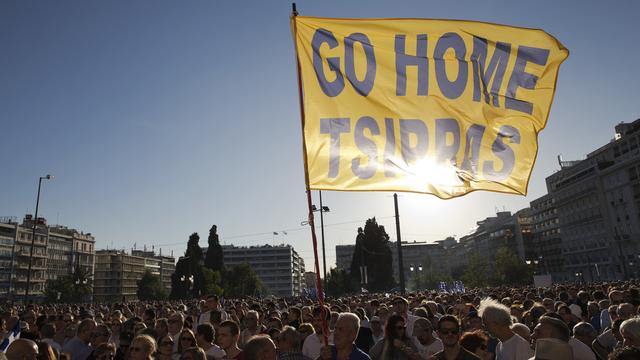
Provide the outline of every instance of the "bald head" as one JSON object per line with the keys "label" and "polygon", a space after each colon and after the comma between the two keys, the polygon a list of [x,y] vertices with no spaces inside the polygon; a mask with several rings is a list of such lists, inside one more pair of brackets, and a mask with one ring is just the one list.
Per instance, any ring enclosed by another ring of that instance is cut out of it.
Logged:
{"label": "bald head", "polygon": [[38,349],[37,345],[34,341],[26,339],[15,339],[9,346],[5,354],[8,360],[16,360],[33,359],[38,353]]}

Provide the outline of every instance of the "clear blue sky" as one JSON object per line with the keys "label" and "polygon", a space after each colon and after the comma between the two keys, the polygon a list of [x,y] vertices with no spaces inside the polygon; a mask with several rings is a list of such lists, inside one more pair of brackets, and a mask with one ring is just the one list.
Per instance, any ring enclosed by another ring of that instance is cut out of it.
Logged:
{"label": "clear blue sky", "polygon": [[[153,245],[182,255],[189,233],[199,232],[204,247],[210,225],[217,224],[221,241],[241,245],[287,242],[295,246],[312,269],[310,230],[299,225],[306,215],[300,127],[293,44],[289,26],[290,1],[0,1],[0,151],[3,159],[0,172],[0,215],[21,216],[34,211],[38,177],[50,173],[57,177],[44,185],[40,211],[52,223],[59,223],[95,234],[98,248]],[[640,118],[639,18],[640,1],[560,1],[323,1],[298,1],[301,15],[335,17],[414,17],[476,20],[543,29],[558,38],[572,53],[561,67],[557,91],[547,127],[540,135],[540,148],[527,197],[478,192],[447,202],[428,195],[401,194],[400,209],[404,240],[435,241],[450,235],[464,236],[477,221],[494,214],[496,208],[517,211],[546,192],[544,178],[558,169],[556,156],[561,153],[565,159],[580,158],[612,139],[614,124]],[[325,217],[328,264],[335,261],[334,245],[354,242],[356,228],[375,215],[395,239],[392,193],[323,192],[323,201],[332,211]],[[285,229],[289,235],[271,235]]]}

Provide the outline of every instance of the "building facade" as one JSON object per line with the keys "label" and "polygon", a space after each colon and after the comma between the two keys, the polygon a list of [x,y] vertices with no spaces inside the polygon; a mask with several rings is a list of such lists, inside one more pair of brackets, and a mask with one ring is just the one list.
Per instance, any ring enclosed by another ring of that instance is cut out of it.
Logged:
{"label": "building facade", "polygon": [[[90,233],[86,234],[77,230],[61,226],[48,226],[44,218],[33,219],[28,213],[20,224],[15,217],[7,217],[0,219],[0,264],[2,268],[0,272],[0,299],[10,299],[14,301],[22,301],[26,293],[27,282],[30,282],[29,293],[31,300],[39,301],[43,299],[46,281],[56,279],[73,274],[77,266],[81,266],[89,279],[93,276],[95,238]],[[31,247],[35,222],[35,238],[33,242],[33,251]],[[29,277],[29,266],[31,258],[31,271]],[[74,253],[75,243],[79,250]]]}
{"label": "building facade", "polygon": [[142,279],[143,274],[148,271],[155,275],[159,276],[168,295],[171,289],[171,275],[175,270],[175,259],[172,257],[157,255],[152,251],[134,250],[129,254],[122,250],[97,250],[96,255],[94,290],[94,300],[101,302],[115,302],[137,300],[138,281]]}
{"label": "building facade", "polygon": [[563,262],[560,269],[554,268],[550,270],[556,281],[608,281],[640,276],[640,147],[640,119],[630,123],[620,123],[615,128],[615,138],[609,143],[588,154],[586,159],[578,161],[559,161],[561,170],[546,178],[548,195],[551,199],[557,227],[554,236],[559,240]]}
{"label": "building facade", "polygon": [[258,277],[269,292],[277,296],[296,296],[300,295],[305,285],[305,281],[304,277],[305,269],[304,261],[291,245],[282,245],[276,246],[266,245],[260,246],[238,247],[231,245],[222,246],[224,262],[225,266],[239,265],[245,263],[249,264],[256,273]]}

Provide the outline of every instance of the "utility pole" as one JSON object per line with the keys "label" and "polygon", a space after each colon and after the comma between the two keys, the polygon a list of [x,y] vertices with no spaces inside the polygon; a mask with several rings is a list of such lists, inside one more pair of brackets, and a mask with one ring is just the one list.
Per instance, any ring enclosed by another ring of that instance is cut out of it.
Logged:
{"label": "utility pole", "polygon": [[396,224],[397,242],[398,264],[400,286],[400,290],[401,294],[405,294],[406,290],[405,285],[402,249],[401,244],[401,237],[399,215],[397,193],[394,193],[394,201]]}

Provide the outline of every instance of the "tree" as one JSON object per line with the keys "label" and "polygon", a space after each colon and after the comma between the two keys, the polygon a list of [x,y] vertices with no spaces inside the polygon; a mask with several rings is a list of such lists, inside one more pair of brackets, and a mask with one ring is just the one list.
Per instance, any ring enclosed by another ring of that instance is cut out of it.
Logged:
{"label": "tree", "polygon": [[353,277],[343,269],[332,268],[329,273],[327,277],[327,286],[331,291],[331,296],[338,297],[348,294],[359,292],[359,285],[355,282]]}
{"label": "tree", "polygon": [[77,303],[88,302],[92,291],[92,283],[87,270],[80,266],[75,266],[73,274],[61,277],[54,280],[47,280],[45,292],[45,301],[51,303]]}
{"label": "tree", "polygon": [[185,257],[181,257],[176,264],[176,268],[174,272],[171,276],[171,281],[172,287],[170,295],[170,298],[175,300],[180,299],[185,299],[189,297],[191,291],[192,285],[189,280],[192,279],[192,274],[190,268],[190,264],[189,259]]}
{"label": "tree", "polygon": [[378,225],[374,217],[366,221],[364,229],[359,228],[356,240],[356,246],[352,260],[351,269],[351,275],[360,285],[364,282],[361,276],[360,269],[361,266],[366,266],[367,284],[368,291],[377,292],[382,292],[390,289],[396,284],[393,277],[392,256],[389,246],[389,236],[386,232],[383,226]]}
{"label": "tree", "polygon": [[466,286],[471,287],[480,287],[487,286],[489,282],[488,271],[489,273],[489,268],[488,263],[486,259],[476,254],[472,254],[470,257],[463,275],[462,274],[462,278]]}
{"label": "tree", "polygon": [[219,238],[217,234],[217,226],[213,225],[209,232],[208,243],[208,248],[205,260],[205,267],[206,267],[214,271],[219,271],[223,270],[224,266],[223,257],[223,253],[222,248],[219,242]]}
{"label": "tree", "polygon": [[222,282],[224,290],[224,295],[229,298],[236,298],[246,296],[255,296],[259,294],[264,294],[265,290],[264,286],[257,276],[255,272],[248,263],[244,263],[230,267],[224,274]]}
{"label": "tree", "polygon": [[202,270],[203,274],[203,294],[212,294],[221,295],[223,294],[222,281],[222,277],[220,272],[212,270],[208,268],[204,267]]}
{"label": "tree", "polygon": [[492,285],[526,285],[532,283],[532,274],[523,261],[522,262],[513,251],[506,247],[501,247],[496,252],[493,264],[494,271],[493,272],[494,275],[491,280]]}
{"label": "tree", "polygon": [[146,270],[141,279],[137,283],[138,288],[137,292],[137,296],[139,300],[147,301],[150,300],[162,300],[166,299],[167,295],[158,275],[152,274],[150,270]]}
{"label": "tree", "polygon": [[185,252],[185,257],[192,259],[194,264],[200,263],[203,259],[203,254],[202,250],[199,245],[199,240],[200,238],[197,232],[193,232],[189,237],[186,251]]}

